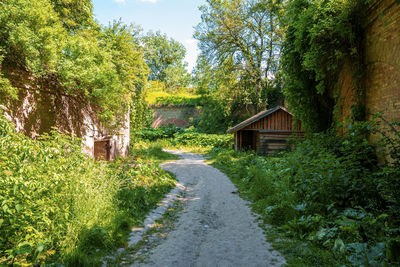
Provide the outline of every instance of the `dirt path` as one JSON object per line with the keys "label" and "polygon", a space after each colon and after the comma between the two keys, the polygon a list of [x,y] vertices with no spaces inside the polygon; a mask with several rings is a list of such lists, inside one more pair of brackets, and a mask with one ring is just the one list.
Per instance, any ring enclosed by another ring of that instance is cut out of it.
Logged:
{"label": "dirt path", "polygon": [[266,242],[262,231],[254,221],[255,219],[246,203],[235,193],[236,189],[227,177],[218,170],[204,163],[202,156],[193,154],[173,152],[183,157],[179,161],[162,164],[163,168],[176,174],[177,178],[186,188],[186,194],[184,208],[180,213],[176,226],[161,243],[150,251],[148,263],[138,266],[172,266],[176,267],[185,266],[280,266],[285,262],[278,252],[272,250],[271,245]]}

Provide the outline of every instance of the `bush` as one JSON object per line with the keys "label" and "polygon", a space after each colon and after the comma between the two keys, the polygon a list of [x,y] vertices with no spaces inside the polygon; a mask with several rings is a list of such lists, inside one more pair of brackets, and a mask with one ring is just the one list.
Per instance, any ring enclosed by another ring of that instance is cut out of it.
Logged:
{"label": "bush", "polygon": [[174,105],[184,105],[197,106],[201,105],[202,101],[202,100],[201,96],[187,93],[181,93],[171,94],[161,91],[157,91],[159,92],[152,92],[148,93],[148,95],[146,99],[148,103],[153,104]]}
{"label": "bush", "polygon": [[228,134],[224,135],[212,134],[206,134],[198,132],[192,127],[186,129],[182,132],[178,132],[174,134],[174,138],[172,142],[173,144],[178,145],[196,147],[210,147],[227,148],[231,148],[233,145],[233,140],[232,135]]}
{"label": "bush", "polygon": [[95,161],[82,154],[81,140],[53,132],[36,140],[32,140],[16,132],[11,124],[0,115],[0,264],[23,264],[61,262],[71,266],[84,265],[99,265],[98,258],[92,256],[97,249],[108,250],[121,243],[120,231],[132,224],[132,218],[138,220],[160,199],[161,195],[173,187],[174,181],[170,175],[153,165],[138,161],[133,169],[130,163],[119,162],[111,164]]}
{"label": "bush", "polygon": [[165,127],[167,126],[163,126],[158,128],[147,128],[139,131],[134,135],[138,138],[142,140],[154,141],[162,139],[167,139],[174,146],[206,147],[231,148],[233,145],[233,140],[232,135],[226,134],[227,135],[209,134],[200,133],[193,127],[184,129],[173,126]]}
{"label": "bush", "polygon": [[203,109],[201,115],[194,124],[198,130],[205,133],[222,134],[226,133],[226,130],[232,125],[232,121],[231,114],[226,111],[226,103],[223,101],[214,99],[211,97],[204,97],[202,103],[203,101]]}
{"label": "bush", "polygon": [[[314,246],[330,251],[331,258],[353,266],[379,266],[383,264],[394,265],[399,263],[399,241],[400,225],[398,189],[397,183],[400,176],[398,165],[393,163],[397,159],[394,149],[398,148],[399,141],[397,133],[386,134],[391,137],[388,148],[392,158],[390,162],[378,164],[373,145],[366,139],[371,129],[371,123],[358,123],[348,126],[346,136],[338,137],[332,134],[316,134],[296,144],[291,151],[283,152],[277,156],[265,158],[248,152],[244,153],[224,150],[215,150],[210,154],[215,160],[215,166],[227,173],[238,186],[241,192],[252,201],[254,210],[259,213],[266,222],[278,226],[287,236],[309,242]],[[324,259],[326,265],[331,260]]]}

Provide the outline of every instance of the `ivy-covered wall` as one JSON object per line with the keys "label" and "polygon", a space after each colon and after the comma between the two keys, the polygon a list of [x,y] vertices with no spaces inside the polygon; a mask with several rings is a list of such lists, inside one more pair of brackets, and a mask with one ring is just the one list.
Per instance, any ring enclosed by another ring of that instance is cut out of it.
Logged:
{"label": "ivy-covered wall", "polygon": [[21,132],[30,137],[35,138],[42,134],[49,133],[53,128],[57,128],[61,132],[82,138],[84,150],[88,155],[93,156],[94,150],[94,140],[108,136],[116,140],[117,148],[117,153],[122,156],[127,156],[128,152],[130,132],[129,123],[129,114],[128,110],[118,127],[111,130],[106,130],[102,125],[98,118],[95,106],[84,100],[78,96],[72,96],[64,94],[62,89],[59,84],[51,79],[38,79],[26,72],[13,70],[8,78],[13,86],[18,89],[18,98],[9,100],[2,108],[6,113],[6,115],[15,125],[18,132]]}
{"label": "ivy-covered wall", "polygon": [[378,112],[382,112],[384,118],[389,121],[396,120],[400,120],[400,7],[395,0],[381,0],[379,1],[373,1],[366,13],[366,18],[364,24],[364,33],[363,62],[364,72],[360,81],[363,85],[360,87],[355,86],[357,82],[354,76],[354,64],[349,59],[342,67],[336,87],[338,91],[337,110],[338,113],[336,119],[343,121],[347,118],[351,116],[355,104],[361,100],[357,98],[357,88],[363,88],[361,103],[364,107],[366,112],[366,119],[369,119],[374,114]]}

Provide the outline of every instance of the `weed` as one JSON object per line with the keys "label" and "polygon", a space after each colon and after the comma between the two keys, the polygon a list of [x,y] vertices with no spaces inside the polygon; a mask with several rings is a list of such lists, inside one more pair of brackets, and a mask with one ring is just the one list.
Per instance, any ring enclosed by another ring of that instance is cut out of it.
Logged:
{"label": "weed", "polygon": [[[0,115],[0,264],[28,265],[34,264],[63,263],[68,266],[98,266],[101,255],[115,248],[122,243],[130,226],[140,223],[145,214],[176,184],[174,178],[155,164],[138,158],[121,160],[114,163],[98,162],[81,153],[81,140],[54,132],[50,135],[46,135],[37,140],[32,140],[16,132],[13,126]],[[160,153],[157,147],[151,154]]]}
{"label": "weed", "polygon": [[[396,266],[398,262],[399,232],[399,205],[396,180],[400,173],[397,162],[399,157],[398,135],[394,133],[382,135],[391,140],[386,140],[387,147],[391,160],[387,162],[379,163],[373,145],[366,139],[372,129],[370,121],[348,126],[346,136],[340,137],[330,134],[316,134],[296,144],[291,151],[283,152],[273,157],[259,157],[253,153],[216,149],[208,155],[214,160],[213,165],[225,172],[238,187],[242,195],[252,202],[253,210],[261,215],[264,221],[274,226],[268,229],[280,240],[274,243],[288,258],[289,266],[336,266],[340,265],[359,266]],[[399,125],[394,123],[387,125],[392,128]]]}

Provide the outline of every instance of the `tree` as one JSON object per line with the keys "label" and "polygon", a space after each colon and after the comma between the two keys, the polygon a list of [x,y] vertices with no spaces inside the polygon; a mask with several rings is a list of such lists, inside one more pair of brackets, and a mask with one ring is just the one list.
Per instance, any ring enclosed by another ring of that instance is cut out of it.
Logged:
{"label": "tree", "polygon": [[268,102],[267,96],[269,90],[275,87],[280,67],[279,61],[282,38],[282,30],[279,26],[279,20],[282,10],[282,1],[250,0],[207,0],[207,5],[200,7],[202,14],[202,22],[196,27],[196,31],[194,37],[200,41],[200,48],[204,56],[208,58],[215,68],[219,68],[223,65],[233,62],[236,69],[239,73],[238,79],[241,85],[241,90],[247,89],[251,91],[250,97],[252,105],[255,105],[257,110],[266,106]]}
{"label": "tree", "polygon": [[55,11],[59,14],[59,16],[63,23],[66,28],[71,31],[81,29],[91,25],[95,24],[93,19],[92,14],[93,5],[91,0],[51,0]]}
{"label": "tree", "polygon": [[[16,96],[19,90],[30,90],[19,84],[25,77],[37,84],[37,89],[53,95],[61,95],[78,99],[83,103],[91,103],[96,109],[97,114],[105,126],[115,127],[122,118],[133,98],[140,94],[147,81],[148,70],[143,58],[143,54],[137,37],[137,30],[133,27],[124,26],[120,23],[115,23],[107,28],[102,27],[93,21],[90,1],[73,1],[63,0],[57,1],[37,0],[33,1],[23,0],[8,0],[0,3],[0,101],[7,103],[10,96]],[[46,81],[52,85],[47,88],[41,88],[41,81]],[[73,3],[79,2],[75,11]],[[14,75],[12,79],[8,78]]]}
{"label": "tree", "polygon": [[185,57],[186,51],[185,47],[182,44],[171,38],[169,39],[164,33],[164,35],[159,32],[150,32],[142,38],[144,49],[144,58],[150,69],[149,80],[152,81],[158,80],[166,84],[167,89],[176,89],[179,87],[184,87],[188,85],[190,77],[186,70],[187,64],[183,61]]}

